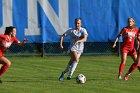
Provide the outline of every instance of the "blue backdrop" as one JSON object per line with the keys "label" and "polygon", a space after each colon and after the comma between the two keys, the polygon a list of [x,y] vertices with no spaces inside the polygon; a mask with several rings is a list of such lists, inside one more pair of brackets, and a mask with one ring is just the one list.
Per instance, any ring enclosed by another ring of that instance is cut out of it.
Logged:
{"label": "blue backdrop", "polygon": [[[110,42],[114,41],[116,37],[119,33],[122,28],[123,27],[127,26],[127,19],[132,16],[135,20],[136,26],[139,27],[140,25],[140,0],[0,0],[0,33],[4,33],[5,27],[11,25],[15,26],[17,29],[17,37],[20,40],[27,38],[29,39],[29,43],[35,43],[58,42],[61,34],[62,35],[67,29],[74,27],[74,19],[80,16],[83,20],[82,26],[86,28],[89,35],[87,41],[90,42]],[[69,38],[67,38],[63,41],[68,42]]]}

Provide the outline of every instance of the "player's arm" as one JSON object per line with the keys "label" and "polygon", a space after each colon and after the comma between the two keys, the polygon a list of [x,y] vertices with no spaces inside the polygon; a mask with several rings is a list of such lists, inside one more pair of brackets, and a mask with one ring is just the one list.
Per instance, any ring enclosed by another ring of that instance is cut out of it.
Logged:
{"label": "player's arm", "polygon": [[17,44],[20,46],[26,45],[25,44],[28,40],[29,39],[24,39],[21,43],[19,40]]}
{"label": "player's arm", "polygon": [[63,48],[63,44],[62,44],[64,37],[64,35],[61,35],[60,40],[60,48],[64,49]]}
{"label": "player's arm", "polygon": [[64,34],[60,36],[60,48],[64,49],[63,48],[63,43],[62,45],[64,37],[68,36],[69,34],[70,36],[71,30],[70,28],[69,30],[67,30]]}
{"label": "player's arm", "polygon": [[113,48],[117,47],[116,46],[117,41],[118,43],[119,37],[123,34],[120,33],[116,38],[114,44],[113,43]]}
{"label": "player's arm", "polygon": [[5,39],[4,35],[2,34],[0,34],[0,39]]}
{"label": "player's arm", "polygon": [[113,43],[113,48],[117,47],[116,46],[117,41],[118,42],[120,35],[121,37],[124,32],[125,32],[125,28],[124,27],[116,38],[114,44]]}
{"label": "player's arm", "polygon": [[137,48],[138,49],[139,49],[140,39],[140,33],[139,33],[136,38]]}
{"label": "player's arm", "polygon": [[87,34],[85,34],[83,38],[77,40],[76,42],[86,42],[87,38]]}

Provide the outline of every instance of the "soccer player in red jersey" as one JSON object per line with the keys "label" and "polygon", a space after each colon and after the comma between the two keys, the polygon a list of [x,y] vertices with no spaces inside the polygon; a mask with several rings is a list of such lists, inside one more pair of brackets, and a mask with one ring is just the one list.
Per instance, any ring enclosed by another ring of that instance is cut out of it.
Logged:
{"label": "soccer player in red jersey", "polygon": [[137,68],[138,68],[140,72],[140,31],[138,35],[137,35],[138,49],[137,58],[136,62],[132,64],[125,76],[124,79],[124,80],[128,80],[129,77],[132,72]]}
{"label": "soccer player in red jersey", "polygon": [[[11,65],[11,61],[4,56],[3,54],[13,43],[17,43],[19,46],[23,46],[25,42],[26,44],[27,40],[26,39],[22,41],[24,42],[20,42],[16,37],[16,28],[12,26],[9,26],[8,28],[7,26],[4,34],[0,34],[0,67],[1,65],[0,74],[0,78],[10,66]],[[1,83],[2,83],[1,79],[0,82]]]}
{"label": "soccer player in red jersey", "polygon": [[135,27],[135,22],[133,18],[128,18],[128,26],[123,28],[117,37],[113,45],[113,49],[116,45],[116,41],[117,42],[120,36],[122,36],[123,40],[122,44],[121,45],[121,62],[119,68],[118,78],[121,79],[122,79],[122,74],[126,63],[127,57],[127,55],[130,55],[132,58],[134,62],[135,62],[137,58],[137,54],[135,48],[134,47],[135,37],[136,37],[138,33],[138,29],[139,28]]}

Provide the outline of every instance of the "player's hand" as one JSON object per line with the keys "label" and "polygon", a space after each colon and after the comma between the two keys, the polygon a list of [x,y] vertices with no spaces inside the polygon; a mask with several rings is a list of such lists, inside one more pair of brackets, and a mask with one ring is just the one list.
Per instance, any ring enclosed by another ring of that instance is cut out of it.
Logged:
{"label": "player's hand", "polygon": [[77,41],[74,42],[77,43],[78,43],[78,39]]}
{"label": "player's hand", "polygon": [[116,47],[116,43],[114,43],[113,46],[114,49]]}
{"label": "player's hand", "polygon": [[28,42],[28,39],[24,38],[23,42],[25,43]]}
{"label": "player's hand", "polygon": [[63,49],[63,45],[61,44],[60,43],[60,48]]}
{"label": "player's hand", "polygon": [[138,41],[140,41],[140,35],[138,35],[137,38]]}
{"label": "player's hand", "polygon": [[137,51],[139,48],[139,44],[137,47]]}
{"label": "player's hand", "polygon": [[75,40],[75,43],[78,43],[79,41],[80,40]]}

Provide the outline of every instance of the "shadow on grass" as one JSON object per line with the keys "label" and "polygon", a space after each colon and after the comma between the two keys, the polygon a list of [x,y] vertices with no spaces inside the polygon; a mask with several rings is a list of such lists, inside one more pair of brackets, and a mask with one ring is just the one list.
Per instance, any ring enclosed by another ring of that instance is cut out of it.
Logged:
{"label": "shadow on grass", "polygon": [[16,77],[14,78],[13,76],[11,80],[11,78],[7,78],[4,80],[2,81],[5,82],[41,82],[54,81],[58,81],[58,78],[54,77]]}
{"label": "shadow on grass", "polygon": [[[52,77],[54,76],[50,77],[52,76],[47,77],[49,76],[37,77],[38,76],[34,77],[28,77],[22,76],[19,76],[15,77],[7,77],[2,81],[5,82],[60,82],[58,78],[60,77]],[[111,77],[112,78],[104,77],[98,77],[90,78],[92,77],[88,78],[87,79],[86,81],[90,82],[88,81],[106,81],[115,80],[115,81],[119,79],[115,76],[113,78]],[[74,77],[70,80],[67,80],[65,77],[64,81],[71,81],[72,80],[73,81],[77,79]],[[133,79],[132,75],[130,78],[131,79]],[[140,76],[136,76],[137,78]],[[62,80],[61,82],[63,82]]]}

